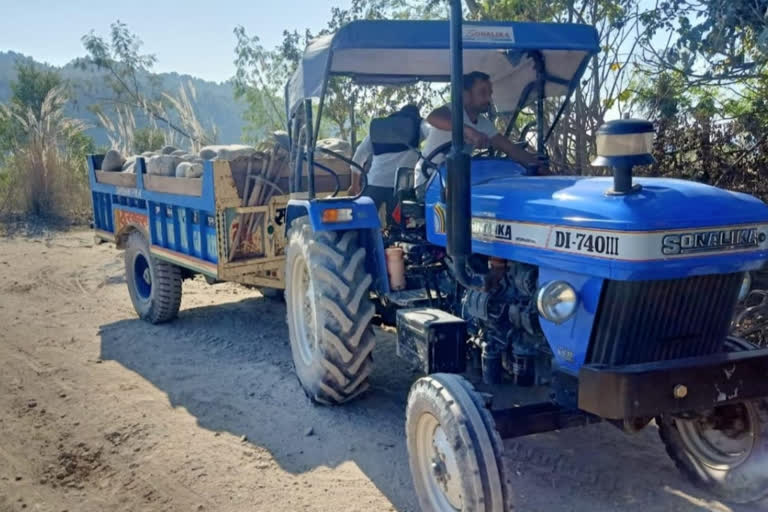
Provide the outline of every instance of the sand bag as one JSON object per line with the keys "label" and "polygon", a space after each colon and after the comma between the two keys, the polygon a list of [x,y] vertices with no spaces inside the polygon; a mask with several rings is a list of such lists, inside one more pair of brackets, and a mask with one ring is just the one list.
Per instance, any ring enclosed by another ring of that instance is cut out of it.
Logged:
{"label": "sand bag", "polygon": [[176,166],[175,176],[178,178],[198,178],[202,176],[203,171],[203,167],[201,163],[187,162],[181,162]]}
{"label": "sand bag", "polygon": [[177,167],[181,161],[179,158],[171,155],[157,155],[146,160],[146,168],[148,174],[164,176],[175,176]]}
{"label": "sand bag", "polygon": [[240,158],[247,158],[252,156],[257,152],[256,148],[246,145],[235,144],[231,145],[214,145],[203,147],[199,154],[200,157],[207,160],[224,160],[231,161]]}
{"label": "sand bag", "polygon": [[123,166],[126,161],[125,159],[117,150],[111,149],[106,153],[102,162],[101,169],[102,171],[113,172],[119,172],[123,170]]}

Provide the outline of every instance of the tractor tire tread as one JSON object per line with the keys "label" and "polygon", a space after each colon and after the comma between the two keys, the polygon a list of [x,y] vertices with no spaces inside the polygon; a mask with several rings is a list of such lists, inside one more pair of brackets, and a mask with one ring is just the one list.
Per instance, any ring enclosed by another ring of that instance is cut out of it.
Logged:
{"label": "tractor tire tread", "polygon": [[365,248],[358,245],[358,235],[356,231],[314,233],[307,218],[303,217],[293,221],[289,238],[289,250],[302,250],[309,265],[310,276],[314,290],[321,342],[317,352],[319,370],[314,382],[301,382],[308,396],[316,402],[324,404],[342,404],[362,394],[368,387],[368,378],[372,369],[372,354],[375,344],[375,336],[370,324],[376,310],[367,295],[372,279],[365,269]]}

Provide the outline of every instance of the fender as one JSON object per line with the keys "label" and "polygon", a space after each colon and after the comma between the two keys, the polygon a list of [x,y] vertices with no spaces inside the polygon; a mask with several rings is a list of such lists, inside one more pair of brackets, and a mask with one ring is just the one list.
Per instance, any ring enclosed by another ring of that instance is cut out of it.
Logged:
{"label": "fender", "polygon": [[114,238],[118,249],[122,249],[129,233],[135,230],[140,232],[148,242],[151,242],[149,231],[149,219],[146,211],[142,209],[130,207],[122,205],[113,205],[113,224],[115,228],[115,234]]}
{"label": "fender", "polygon": [[[372,288],[380,293],[389,293],[389,285],[380,221],[373,199],[364,196],[354,199],[346,198],[339,198],[318,200],[296,199],[290,199],[286,209],[286,218],[285,227],[287,240],[290,227],[295,219],[306,216],[309,218],[311,227],[315,232],[328,231],[340,231],[357,230],[360,234],[361,243],[366,249],[366,271],[372,275],[373,279]],[[352,220],[347,222],[337,222],[329,223],[322,220],[324,210],[347,208],[352,209]]]}

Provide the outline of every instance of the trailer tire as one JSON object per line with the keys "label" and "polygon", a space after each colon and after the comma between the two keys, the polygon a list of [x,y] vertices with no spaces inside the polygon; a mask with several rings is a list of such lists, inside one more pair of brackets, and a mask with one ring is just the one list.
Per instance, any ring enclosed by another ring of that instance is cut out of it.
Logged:
{"label": "trailer tire", "polygon": [[458,375],[436,373],[415,381],[409,394],[406,417],[406,428],[409,463],[414,484],[421,509],[440,512],[457,510],[479,512],[501,512],[512,510],[512,491],[503,460],[503,445],[490,412],[470,383]]}
{"label": "trailer tire", "polygon": [[[768,400],[758,399],[717,407],[698,418],[684,419],[663,415],[656,419],[660,436],[668,454],[682,474],[694,484],[725,501],[743,504],[759,501],[768,496],[768,472],[764,471],[768,463]],[[752,350],[757,348],[749,342],[736,338],[728,338],[725,350],[732,351]],[[715,423],[718,428],[710,427],[712,419],[717,414],[732,422],[737,420],[742,423]],[[725,433],[718,434],[725,439],[725,452],[722,447],[723,442],[711,441],[712,431]],[[736,447],[743,444],[743,450],[739,452]],[[741,425],[740,431],[731,425]]]}
{"label": "trailer tire", "polygon": [[148,244],[144,236],[138,232],[131,232],[128,237],[125,252],[125,261],[126,281],[133,306],[139,317],[153,324],[163,323],[174,319],[177,315],[180,307],[182,291],[182,273],[180,267],[158,259],[151,255]]}
{"label": "trailer tire", "polygon": [[375,339],[371,324],[375,309],[369,297],[369,289],[373,278],[365,270],[365,249],[359,245],[357,231],[314,232],[306,216],[293,221],[288,236],[288,245],[286,253],[286,282],[285,297],[291,349],[297,376],[305,392],[313,401],[324,404],[341,404],[358,396],[368,388],[368,377],[372,369],[372,355]]}

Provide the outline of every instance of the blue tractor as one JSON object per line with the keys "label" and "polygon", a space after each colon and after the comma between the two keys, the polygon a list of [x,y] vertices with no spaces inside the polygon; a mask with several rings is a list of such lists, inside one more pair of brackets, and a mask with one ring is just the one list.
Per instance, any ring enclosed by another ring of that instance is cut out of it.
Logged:
{"label": "blue tractor", "polygon": [[[330,77],[347,75],[361,84],[407,86],[418,81],[451,82],[452,112],[462,112],[461,78],[465,69],[490,74],[499,112],[512,113],[510,127],[522,109],[533,111],[537,123],[528,127],[540,160],[547,159],[545,143],[555,124],[546,125],[545,102],[560,101],[559,117],[599,44],[596,29],[585,25],[496,22],[462,23],[459,0],[451,1],[451,21],[357,21],[311,43],[285,91],[293,167],[290,199],[286,212],[287,239],[285,292],[291,347],[297,375],[308,396],[322,404],[341,404],[365,392],[373,365],[374,321],[397,326],[397,353],[417,365],[426,375],[413,384],[408,398],[406,428],[411,472],[423,510],[503,511],[513,506],[513,490],[501,459],[502,439],[604,421],[632,433],[654,421],[670,456],[684,474],[722,499],[750,503],[768,496],[768,351],[727,335],[734,306],[749,290],[751,273],[768,259],[768,206],[753,197],[683,180],[632,178],[633,166],[651,163],[652,124],[638,120],[610,121],[597,132],[598,165],[613,167],[614,177],[537,176],[535,170],[490,153],[466,154],[461,117],[453,115],[452,141],[422,158],[422,169],[433,170],[422,194],[413,190],[413,169],[398,169],[397,220],[383,224],[370,197],[317,193],[314,173],[334,173],[315,161],[317,135]],[[371,137],[386,145],[414,140],[407,126],[397,120],[372,126]],[[438,154],[448,156],[444,165],[432,165]]]}

